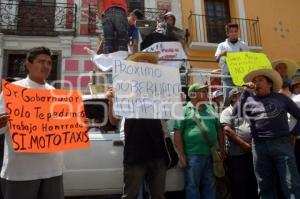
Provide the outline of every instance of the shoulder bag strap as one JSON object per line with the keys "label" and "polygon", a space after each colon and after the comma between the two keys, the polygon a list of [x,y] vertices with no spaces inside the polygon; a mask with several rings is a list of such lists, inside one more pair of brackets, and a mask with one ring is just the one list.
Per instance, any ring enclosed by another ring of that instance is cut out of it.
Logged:
{"label": "shoulder bag strap", "polygon": [[193,118],[193,120],[197,125],[200,131],[200,132],[203,136],[207,143],[209,147],[210,148],[214,146],[214,145],[209,139],[208,135],[206,131],[203,127],[201,123],[201,120],[197,118],[196,117],[194,113],[192,120]]}
{"label": "shoulder bag strap", "polygon": [[164,120],[162,119],[160,120],[163,134],[164,138],[170,137],[169,136],[169,132],[167,122]]}

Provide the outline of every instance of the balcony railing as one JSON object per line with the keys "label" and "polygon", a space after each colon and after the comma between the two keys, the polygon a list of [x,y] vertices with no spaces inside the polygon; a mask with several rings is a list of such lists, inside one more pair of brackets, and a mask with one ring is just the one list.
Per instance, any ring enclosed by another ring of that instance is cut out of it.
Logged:
{"label": "balcony railing", "polygon": [[210,43],[219,43],[225,40],[226,36],[225,29],[225,25],[229,22],[234,22],[239,24],[240,39],[246,42],[249,46],[256,47],[261,47],[261,37],[260,33],[259,20],[257,19],[230,18],[227,18],[195,14],[191,13],[189,17],[189,22],[190,38],[189,42]]}
{"label": "balcony railing", "polygon": [[[89,30],[88,30],[90,35],[97,34],[98,34],[103,31],[102,30],[101,18],[99,12],[96,5],[90,5],[89,8],[89,17],[88,22],[89,26]],[[144,13],[144,19],[150,21],[158,21],[162,20],[163,16],[166,12],[166,10],[153,8],[144,8],[140,10]],[[132,10],[130,7],[129,10]]]}
{"label": "balcony railing", "polygon": [[76,20],[77,8],[76,4],[55,3],[51,3],[47,2],[39,3],[30,1],[8,0],[0,2],[0,32],[5,34],[28,35],[50,36],[63,35],[70,35],[76,33]]}

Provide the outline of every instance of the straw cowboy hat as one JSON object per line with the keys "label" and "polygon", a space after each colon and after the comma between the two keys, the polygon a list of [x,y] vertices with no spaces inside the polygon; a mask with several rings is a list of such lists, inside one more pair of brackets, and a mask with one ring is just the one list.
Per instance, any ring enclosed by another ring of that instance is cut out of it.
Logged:
{"label": "straw cowboy hat", "polygon": [[300,76],[299,76],[292,78],[292,82],[291,85],[293,86],[297,84],[300,84]]}
{"label": "straw cowboy hat", "polygon": [[258,76],[264,76],[269,78],[273,83],[273,92],[277,92],[281,89],[283,82],[281,77],[279,73],[273,69],[259,69],[254,71],[253,71],[247,74],[244,78],[244,82],[251,82],[253,79],[254,78]]}
{"label": "straw cowboy hat", "polygon": [[275,69],[277,66],[278,65],[282,63],[286,64],[287,68],[288,78],[291,78],[296,72],[298,68],[298,67],[297,63],[291,60],[285,59],[279,59],[281,60],[276,60],[272,62],[272,67]]}
{"label": "straw cowboy hat", "polygon": [[148,63],[157,64],[158,62],[158,53],[156,52],[138,52],[134,54],[129,56],[127,59],[127,60],[131,61],[140,62],[144,62]]}

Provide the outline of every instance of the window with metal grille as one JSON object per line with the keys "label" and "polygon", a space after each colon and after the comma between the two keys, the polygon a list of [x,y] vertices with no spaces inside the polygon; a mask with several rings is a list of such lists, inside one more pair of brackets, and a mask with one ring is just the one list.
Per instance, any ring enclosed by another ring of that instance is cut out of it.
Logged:
{"label": "window with metal grille", "polygon": [[[3,67],[2,78],[13,77],[19,77],[24,78],[28,75],[27,74],[25,67],[26,51],[18,50],[5,50],[4,53],[4,62]],[[51,82],[60,79],[60,71],[61,71],[60,67],[60,63],[61,57],[60,59],[60,54],[56,52],[54,52],[52,56],[52,68],[51,73],[48,79],[48,82]],[[60,87],[60,85],[55,85],[55,87]]]}
{"label": "window with metal grille", "polygon": [[127,4],[129,9],[129,13],[130,12],[135,9],[137,8],[140,9],[144,9],[144,0],[127,0]]}
{"label": "window with metal grille", "polygon": [[205,17],[207,37],[209,43],[219,43],[225,40],[226,36],[225,30],[225,26],[230,20],[229,0],[205,0]]}

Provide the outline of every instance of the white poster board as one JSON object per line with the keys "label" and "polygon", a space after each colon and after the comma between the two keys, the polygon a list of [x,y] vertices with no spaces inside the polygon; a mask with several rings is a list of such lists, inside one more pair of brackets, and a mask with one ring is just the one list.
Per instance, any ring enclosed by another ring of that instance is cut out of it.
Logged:
{"label": "white poster board", "polygon": [[136,118],[159,119],[183,119],[182,103],[180,98],[181,88],[179,69],[177,68],[146,63],[116,60],[113,69],[113,88],[115,93],[114,100],[114,113],[119,116],[122,116],[126,118]]}
{"label": "white poster board", "polygon": [[[183,63],[184,62],[179,60],[183,60],[188,58],[187,57],[185,53],[181,43],[179,42],[158,42],[153,44],[147,48],[142,51],[145,52],[158,52],[159,54],[159,59],[164,59],[169,61],[165,61],[161,60],[159,62],[160,65],[174,66],[173,67],[181,68],[180,67]],[[170,61],[172,60],[176,60],[177,58],[177,61]]]}

